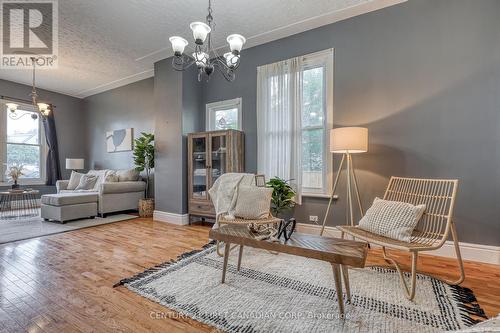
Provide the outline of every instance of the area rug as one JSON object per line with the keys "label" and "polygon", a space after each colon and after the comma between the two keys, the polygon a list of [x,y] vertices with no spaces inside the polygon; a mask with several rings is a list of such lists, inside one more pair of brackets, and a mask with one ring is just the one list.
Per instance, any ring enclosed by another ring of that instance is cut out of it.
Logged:
{"label": "area rug", "polygon": [[216,253],[214,244],[210,244],[200,251],[195,251],[182,255],[177,261],[167,262],[147,270],[133,277],[124,279],[114,286],[125,285],[129,290],[189,317],[228,332],[437,332],[464,328],[478,322],[470,315],[485,317],[471,290],[456,286],[451,286],[433,278],[423,275],[417,277],[417,294],[413,303],[406,299],[401,288],[397,272],[383,268],[350,269],[350,278],[352,302],[346,305],[346,319],[339,318],[335,289],[330,264],[321,261],[283,254],[276,255],[265,251],[245,247],[241,271],[236,271],[237,251],[231,252],[225,284],[221,284],[222,260]]}
{"label": "area rug", "polygon": [[85,228],[111,223],[137,218],[137,216],[126,214],[118,214],[114,215],[109,215],[105,218],[83,219],[73,221],[69,221],[64,224],[53,222],[46,222],[39,216],[29,218],[0,220],[0,244],[10,242],[59,233]]}

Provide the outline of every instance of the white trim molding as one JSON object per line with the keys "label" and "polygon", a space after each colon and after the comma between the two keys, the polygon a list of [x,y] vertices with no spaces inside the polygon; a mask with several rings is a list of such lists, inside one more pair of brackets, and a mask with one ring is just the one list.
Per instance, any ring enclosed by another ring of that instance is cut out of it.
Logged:
{"label": "white trim molding", "polygon": [[[500,265],[500,246],[494,246],[478,244],[459,242],[461,253],[463,259],[473,261],[490,264]],[[447,241],[440,249],[432,251],[426,251],[425,254],[433,255],[442,257],[455,258],[455,253],[453,243],[452,241]],[[297,231],[312,234],[319,234],[321,229],[320,225],[307,224],[303,223],[297,223]],[[334,227],[326,225],[324,235],[326,236],[340,238],[340,231]]]}
{"label": "white trim molding", "polygon": [[179,225],[188,225],[189,223],[189,214],[181,214],[165,212],[157,210],[156,209],[153,213],[153,220],[156,221],[169,223]]}

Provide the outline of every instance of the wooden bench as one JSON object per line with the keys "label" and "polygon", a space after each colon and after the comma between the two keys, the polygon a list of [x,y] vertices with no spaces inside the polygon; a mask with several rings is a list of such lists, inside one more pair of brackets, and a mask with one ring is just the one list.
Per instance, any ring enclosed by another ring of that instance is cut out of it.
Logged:
{"label": "wooden bench", "polygon": [[350,301],[350,293],[348,273],[348,266],[363,268],[365,264],[368,248],[367,243],[350,240],[333,238],[299,233],[294,233],[289,241],[285,242],[282,240],[279,242],[267,240],[261,240],[255,239],[255,234],[249,231],[246,226],[234,225],[226,225],[210,231],[210,238],[225,243],[224,259],[222,275],[222,283],[225,282],[229,253],[231,244],[236,244],[240,246],[239,251],[237,269],[239,272],[241,265],[242,255],[244,246],[305,257],[325,261],[330,263],[332,267],[339,308],[339,313],[342,319],[344,315],[344,307],[341,277],[342,274],[346,290],[347,299]]}

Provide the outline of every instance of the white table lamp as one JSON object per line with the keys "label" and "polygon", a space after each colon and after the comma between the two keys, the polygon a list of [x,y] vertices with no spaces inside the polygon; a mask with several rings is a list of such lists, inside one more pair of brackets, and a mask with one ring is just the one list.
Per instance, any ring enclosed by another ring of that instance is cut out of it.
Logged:
{"label": "white table lamp", "polygon": [[362,207],[356,178],[353,166],[351,154],[358,153],[363,153],[368,151],[368,129],[361,127],[344,127],[340,128],[337,128],[330,131],[330,152],[337,154],[343,154],[339,169],[333,185],[328,206],[324,218],[320,235],[323,234],[326,222],[335,193],[341,171],[345,160],[346,162],[347,198],[347,204],[349,209],[349,213],[347,216],[347,224],[354,225],[352,198],[352,187],[354,187],[357,201],[361,215],[363,215],[363,211]]}
{"label": "white table lamp", "polygon": [[66,169],[71,170],[79,170],[84,169],[84,159],[78,158],[66,158]]}

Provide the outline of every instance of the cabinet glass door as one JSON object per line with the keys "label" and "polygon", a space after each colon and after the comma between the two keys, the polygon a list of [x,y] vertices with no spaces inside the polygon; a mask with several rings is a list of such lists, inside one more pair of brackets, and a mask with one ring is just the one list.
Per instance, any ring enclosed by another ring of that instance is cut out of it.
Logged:
{"label": "cabinet glass door", "polygon": [[211,185],[223,174],[227,172],[227,138],[225,134],[218,135],[210,135],[211,141]]}
{"label": "cabinet glass door", "polygon": [[207,167],[207,136],[201,136],[192,138],[192,176],[192,199],[205,199],[207,196],[207,185],[208,181],[207,173],[209,169]]}

